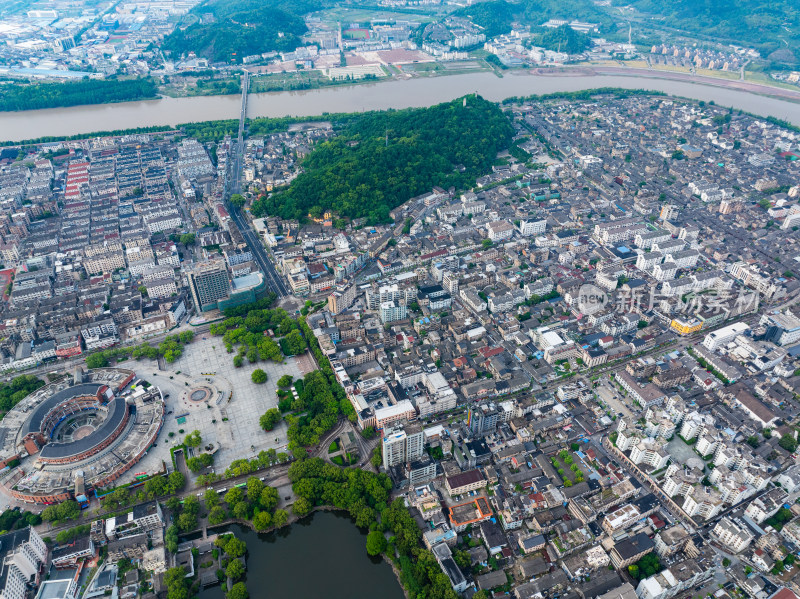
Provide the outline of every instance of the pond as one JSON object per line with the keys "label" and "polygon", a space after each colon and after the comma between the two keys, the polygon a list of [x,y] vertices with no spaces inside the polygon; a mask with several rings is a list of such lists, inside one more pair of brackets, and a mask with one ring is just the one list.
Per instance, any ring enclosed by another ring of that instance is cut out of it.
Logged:
{"label": "pond", "polygon": [[[365,548],[366,533],[357,528],[346,515],[327,512],[318,512],[292,525],[267,534],[259,534],[247,528],[236,525],[224,528],[246,542],[248,550],[246,584],[252,598],[257,599],[274,597],[304,599],[373,599],[379,596],[383,599],[404,599],[404,594],[389,564],[380,559],[369,558]],[[206,588],[199,596],[200,599],[225,599],[221,586]]]}

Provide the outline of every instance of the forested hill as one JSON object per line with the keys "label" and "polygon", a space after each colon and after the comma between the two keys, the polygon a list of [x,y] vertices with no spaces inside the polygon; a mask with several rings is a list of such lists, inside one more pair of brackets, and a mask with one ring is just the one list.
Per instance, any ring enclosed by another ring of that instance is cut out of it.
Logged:
{"label": "forested hill", "polygon": [[464,17],[469,19],[481,27],[488,38],[507,33],[511,30],[511,23],[522,14],[524,7],[520,4],[514,4],[505,0],[488,0],[488,1],[470,5],[459,9],[454,12],[454,16]]}
{"label": "forested hill", "polygon": [[367,217],[371,223],[388,222],[390,210],[435,186],[465,188],[473,186],[476,178],[489,171],[497,153],[509,146],[513,132],[510,122],[497,105],[474,95],[428,108],[368,113],[349,123],[340,135],[319,145],[303,162],[303,173],[296,178],[287,190],[255,201],[252,210],[255,216],[279,215],[285,218],[300,218],[329,209],[342,216],[352,218]]}
{"label": "forested hill", "polygon": [[483,28],[488,38],[509,32],[514,21],[524,25],[526,29],[530,27],[536,28],[550,19],[581,20],[588,21],[598,24],[603,32],[614,32],[619,26],[616,19],[611,17],[607,12],[589,0],[488,0],[458,9],[452,14],[468,18]]}
{"label": "forested hill", "polygon": [[[728,42],[758,48],[764,57],[774,61],[791,63],[800,61],[800,3],[796,0],[671,0],[615,0],[615,4],[631,6],[648,16],[656,17],[651,23],[673,29],[680,29],[692,35],[700,35],[711,41]],[[769,57],[775,51],[776,56]],[[787,51],[795,56],[788,56]]]}
{"label": "forested hill", "polygon": [[240,63],[243,57],[273,51],[291,51],[301,44],[300,37],[308,30],[301,15],[321,8],[320,0],[208,0],[192,9],[186,19],[188,26],[181,25],[161,43],[161,49],[176,60],[192,51],[214,62]]}

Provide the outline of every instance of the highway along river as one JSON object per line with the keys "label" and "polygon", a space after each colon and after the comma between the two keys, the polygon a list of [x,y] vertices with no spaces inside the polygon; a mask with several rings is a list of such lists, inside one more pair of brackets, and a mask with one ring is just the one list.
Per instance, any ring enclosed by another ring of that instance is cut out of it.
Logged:
{"label": "highway along river", "polygon": [[[248,99],[248,117],[315,116],[327,112],[346,112],[427,106],[450,100],[468,93],[477,92],[488,99],[498,101],[508,97],[605,87],[640,88],[665,92],[672,95],[708,101],[765,116],[775,116],[800,125],[800,103],[702,83],[626,75],[596,75],[577,70],[560,76],[537,75],[522,71],[511,72],[500,78],[489,72],[389,81],[351,86],[331,87],[304,91],[252,94]],[[155,100],[19,112],[0,112],[0,141],[29,139],[44,136],[70,135],[157,125],[175,125],[187,122],[239,118],[240,96],[181,97]]]}

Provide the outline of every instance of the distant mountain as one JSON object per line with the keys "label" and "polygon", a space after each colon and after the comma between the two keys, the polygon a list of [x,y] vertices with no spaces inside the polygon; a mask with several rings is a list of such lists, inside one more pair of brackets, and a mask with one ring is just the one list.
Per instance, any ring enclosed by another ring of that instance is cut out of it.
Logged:
{"label": "distant mountain", "polygon": [[192,9],[179,27],[162,41],[161,49],[175,60],[191,52],[215,62],[240,63],[243,57],[273,51],[292,51],[301,44],[300,37],[308,30],[301,15],[322,8],[319,0],[301,0],[297,1],[281,0],[208,0]]}
{"label": "distant mountain", "polygon": [[456,10],[452,15],[468,18],[483,28],[487,38],[510,32],[512,23],[518,22],[523,25],[536,27],[551,19],[578,20],[589,21],[600,25],[602,30],[609,31],[616,29],[615,21],[590,0],[487,0]]}
{"label": "distant mountain", "polygon": [[483,28],[483,33],[489,38],[509,32],[515,19],[519,17],[524,9],[523,5],[500,0],[489,0],[458,9],[454,12],[452,16],[464,17]]}
{"label": "distant mountain", "polygon": [[800,1],[791,0],[618,0],[618,4],[633,7],[642,13],[658,17],[653,24],[664,28],[684,31],[689,35],[715,42],[736,44],[759,49],[764,57],[780,52],[771,58],[779,62],[790,62],[800,60]]}

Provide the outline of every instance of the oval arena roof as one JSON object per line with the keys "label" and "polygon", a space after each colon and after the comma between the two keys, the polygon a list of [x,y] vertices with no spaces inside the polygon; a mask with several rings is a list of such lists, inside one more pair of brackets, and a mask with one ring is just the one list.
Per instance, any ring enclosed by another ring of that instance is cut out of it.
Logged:
{"label": "oval arena roof", "polygon": [[84,438],[66,443],[57,443],[53,442],[46,444],[40,451],[38,456],[42,459],[61,459],[79,455],[100,444],[108,438],[124,419],[127,407],[125,399],[121,397],[116,397],[107,404],[107,413],[106,417],[100,426]]}
{"label": "oval arena roof", "polygon": [[39,404],[32,410],[31,414],[23,426],[21,432],[23,436],[33,433],[40,433],[42,423],[48,413],[62,403],[73,398],[87,396],[96,396],[100,389],[105,386],[105,383],[86,383],[79,384],[57,392]]}

